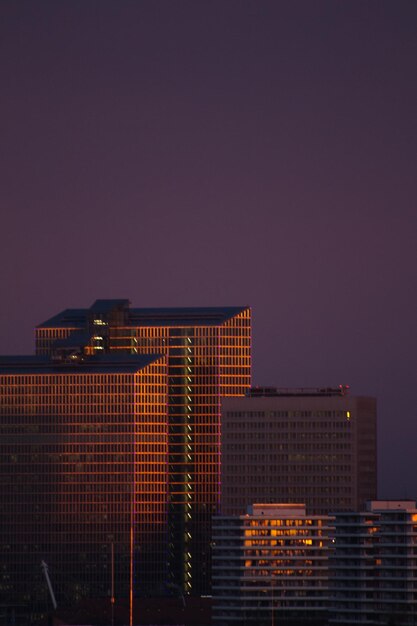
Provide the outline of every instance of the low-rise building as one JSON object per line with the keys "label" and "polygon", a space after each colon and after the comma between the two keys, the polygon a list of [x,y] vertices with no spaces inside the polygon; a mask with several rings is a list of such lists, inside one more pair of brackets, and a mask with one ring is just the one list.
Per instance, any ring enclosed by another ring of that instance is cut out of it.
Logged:
{"label": "low-rise building", "polygon": [[246,515],[215,518],[213,534],[213,623],[217,626],[230,626],[236,624],[274,624],[288,621],[299,624],[304,621],[320,623],[327,619],[328,599],[328,575],[329,553],[333,529],[333,517],[307,515],[304,504],[253,504]]}
{"label": "low-rise building", "polygon": [[330,623],[335,626],[388,624],[406,626],[413,626],[417,624],[417,514],[416,503],[412,501],[370,501],[363,512],[337,513],[335,517],[335,538],[334,549],[331,559],[331,616]]}

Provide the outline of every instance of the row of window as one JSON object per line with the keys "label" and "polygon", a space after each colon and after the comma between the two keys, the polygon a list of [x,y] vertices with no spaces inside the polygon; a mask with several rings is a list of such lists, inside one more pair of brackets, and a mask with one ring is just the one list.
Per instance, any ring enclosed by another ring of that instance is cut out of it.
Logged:
{"label": "row of window", "polygon": [[[350,411],[330,410],[311,411],[301,410],[284,410],[250,411],[247,410],[243,411],[225,411],[225,417],[230,418],[242,417],[253,418],[284,417],[314,417],[337,418],[345,418],[351,415]],[[230,422],[239,426],[244,427],[247,422]],[[307,427],[312,422],[310,421],[301,424]],[[267,422],[262,422],[263,426],[259,425],[260,428],[266,427]],[[275,425],[275,422],[268,424],[271,426]],[[244,402],[251,402],[247,400]]]}

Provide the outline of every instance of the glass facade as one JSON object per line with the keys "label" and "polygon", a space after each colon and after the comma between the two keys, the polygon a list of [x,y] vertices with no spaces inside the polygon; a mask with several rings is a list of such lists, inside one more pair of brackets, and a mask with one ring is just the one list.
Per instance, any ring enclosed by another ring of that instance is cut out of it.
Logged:
{"label": "glass facade", "polygon": [[209,593],[211,564],[211,517],[219,512],[220,494],[220,397],[244,395],[251,382],[251,313],[248,307],[193,309],[130,309],[127,301],[97,301],[90,310],[67,310],[38,327],[36,333],[38,354],[53,353],[57,345],[71,350],[78,342],[85,354],[109,353],[121,356],[125,354],[166,354],[168,370],[168,450],[167,455],[168,489],[167,500],[168,586],[179,587],[186,593],[197,595]]}
{"label": "glass facade", "polygon": [[45,581],[40,562],[47,561],[55,592],[62,604],[73,604],[84,597],[109,597],[111,592],[112,550],[114,567],[115,596],[127,598],[134,584],[153,589],[164,582],[166,557],[167,492],[168,482],[166,459],[168,445],[166,363],[165,357],[138,357],[128,364],[109,362],[105,358],[47,364],[46,359],[22,358],[20,363],[3,361],[0,365],[0,409],[1,457],[0,461],[1,501],[0,603],[24,605],[35,612],[46,608]]}

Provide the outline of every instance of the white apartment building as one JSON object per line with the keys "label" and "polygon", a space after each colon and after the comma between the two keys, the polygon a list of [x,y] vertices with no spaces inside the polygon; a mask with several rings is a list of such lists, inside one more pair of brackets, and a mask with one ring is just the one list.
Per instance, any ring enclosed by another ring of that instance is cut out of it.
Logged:
{"label": "white apartment building", "polygon": [[230,626],[239,624],[278,624],[288,620],[299,624],[306,620],[318,623],[327,618],[329,550],[333,533],[333,518],[326,516],[308,516],[304,504],[253,504],[246,515],[214,518],[213,537],[213,622],[216,626]]}
{"label": "white apartment building", "polygon": [[335,548],[331,558],[331,597],[330,622],[333,626],[370,625],[415,626],[417,622],[417,510],[415,501],[370,501],[363,512],[337,513],[335,517]]}

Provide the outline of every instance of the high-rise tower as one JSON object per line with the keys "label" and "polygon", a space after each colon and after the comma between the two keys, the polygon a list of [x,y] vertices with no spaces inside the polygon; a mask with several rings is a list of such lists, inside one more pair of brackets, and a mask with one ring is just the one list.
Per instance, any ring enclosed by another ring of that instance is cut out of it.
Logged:
{"label": "high-rise tower", "polygon": [[168,390],[168,433],[167,456],[168,486],[167,503],[168,583],[179,586],[185,593],[200,594],[208,593],[211,564],[210,546],[211,536],[211,518],[219,509],[220,487],[220,397],[244,395],[251,382],[251,316],[249,307],[206,308],[131,309],[127,300],[97,300],[90,309],[67,309],[36,328],[36,348],[39,355],[70,353],[122,355],[126,353],[164,355],[167,360]]}
{"label": "high-rise tower", "polygon": [[[109,598],[113,577],[115,597],[127,599],[139,581],[150,589],[161,587],[166,579],[166,548],[168,477],[166,458],[168,451],[166,357],[155,355],[97,355],[86,357],[74,352],[55,356],[5,357],[0,358],[0,568],[0,605],[14,605],[20,623],[25,623],[19,612],[45,610],[45,583],[40,567],[44,559],[50,567],[60,606],[75,603],[83,597]],[[112,578],[112,553],[115,574]]]}

